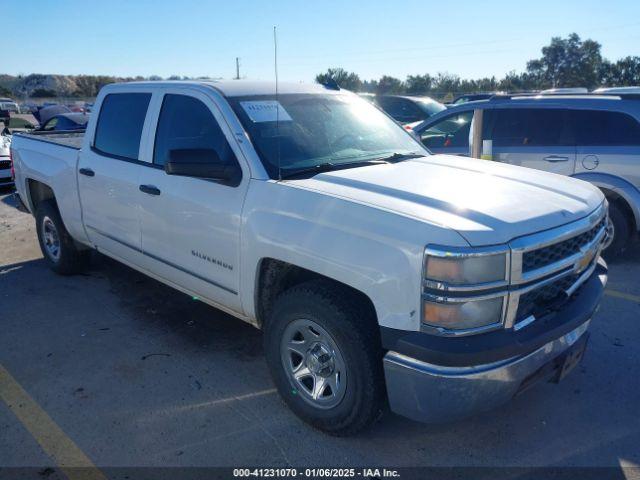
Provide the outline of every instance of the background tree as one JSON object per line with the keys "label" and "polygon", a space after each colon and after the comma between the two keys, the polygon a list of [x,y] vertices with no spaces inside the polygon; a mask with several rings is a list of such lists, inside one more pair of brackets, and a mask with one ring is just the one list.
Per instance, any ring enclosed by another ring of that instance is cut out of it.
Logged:
{"label": "background tree", "polygon": [[640,85],[640,57],[634,56],[628,56],[613,63],[605,60],[601,66],[600,77],[600,82],[602,86],[629,86]]}
{"label": "background tree", "polygon": [[600,51],[601,45],[597,42],[589,39],[582,41],[576,33],[572,33],[565,39],[558,37],[553,37],[550,44],[542,48],[542,58],[527,62],[527,72],[538,80],[538,88],[561,87],[583,87],[593,88],[599,85],[599,75],[603,61]]}
{"label": "background tree", "polygon": [[388,94],[399,94],[404,93],[404,87],[403,83],[400,79],[385,75],[378,80],[375,93],[379,95]]}
{"label": "background tree", "polygon": [[431,91],[433,83],[433,77],[427,73],[423,75],[409,75],[405,82],[405,89],[407,94],[412,95],[424,95]]}
{"label": "background tree", "polygon": [[322,84],[326,84],[329,80],[333,80],[342,88],[353,91],[360,91],[362,87],[362,82],[357,74],[347,71],[342,68],[329,68],[325,73],[321,73],[316,76],[316,82]]}
{"label": "background tree", "polygon": [[443,97],[449,94],[453,94],[457,92],[462,92],[461,85],[460,77],[458,75],[446,73],[438,73],[434,80],[433,90],[436,95],[440,97]]}

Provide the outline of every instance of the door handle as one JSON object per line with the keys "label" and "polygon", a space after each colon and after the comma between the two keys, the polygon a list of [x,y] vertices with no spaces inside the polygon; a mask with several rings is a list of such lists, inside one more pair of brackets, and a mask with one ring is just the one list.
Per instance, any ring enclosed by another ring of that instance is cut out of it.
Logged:
{"label": "door handle", "polygon": [[564,156],[551,155],[549,156],[544,157],[544,161],[555,163],[555,162],[559,162],[568,161],[569,157],[568,156]]}
{"label": "door handle", "polygon": [[91,177],[95,176],[95,172],[92,169],[88,168],[80,168],[79,171],[80,174]]}
{"label": "door handle", "polygon": [[161,190],[156,187],[152,185],[140,185],[139,188],[140,191],[148,194],[157,196],[161,194]]}

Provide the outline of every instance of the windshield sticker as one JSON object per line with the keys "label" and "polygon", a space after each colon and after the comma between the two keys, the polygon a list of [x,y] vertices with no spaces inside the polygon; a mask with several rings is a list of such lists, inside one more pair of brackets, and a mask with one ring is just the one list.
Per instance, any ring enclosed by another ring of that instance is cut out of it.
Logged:
{"label": "windshield sticker", "polygon": [[282,105],[273,99],[268,101],[248,101],[240,102],[242,107],[249,117],[254,123],[264,122],[287,121],[292,121],[292,119]]}

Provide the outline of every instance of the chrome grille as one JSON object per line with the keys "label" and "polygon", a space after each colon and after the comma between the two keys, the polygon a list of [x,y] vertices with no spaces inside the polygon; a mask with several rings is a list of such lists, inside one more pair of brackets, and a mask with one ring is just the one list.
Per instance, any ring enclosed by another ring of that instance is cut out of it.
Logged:
{"label": "chrome grille", "polygon": [[607,228],[609,220],[606,211],[606,204],[588,217],[560,227],[511,241],[512,255],[511,282],[515,287],[510,291],[505,327],[517,329],[523,328],[531,322],[559,309],[568,301],[588,278],[595,268],[598,256],[608,240]]}
{"label": "chrome grille", "polygon": [[564,304],[569,298],[566,292],[579,278],[580,274],[572,274],[521,295],[516,316],[517,321],[523,320],[532,315],[537,319],[556,310]]}
{"label": "chrome grille", "polygon": [[600,230],[606,223],[606,217],[603,217],[599,223],[589,230],[566,240],[553,244],[549,246],[528,252],[523,255],[523,263],[522,270],[526,273],[552,264],[580,252],[580,248],[592,241],[597,235]]}

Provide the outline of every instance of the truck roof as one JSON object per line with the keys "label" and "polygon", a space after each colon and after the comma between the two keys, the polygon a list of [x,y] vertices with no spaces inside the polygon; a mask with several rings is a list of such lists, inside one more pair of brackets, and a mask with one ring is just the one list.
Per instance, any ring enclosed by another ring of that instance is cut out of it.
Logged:
{"label": "truck roof", "polygon": [[[125,88],[130,85],[140,85],[144,86],[157,87],[181,85],[192,85],[209,86],[216,89],[224,96],[229,97],[259,95],[273,95],[276,90],[276,81],[234,80],[203,80],[201,81],[158,81],[132,82],[113,84],[109,85],[109,89]],[[278,82],[278,92],[281,94],[291,94],[336,93],[336,90],[331,89],[319,84],[313,83],[291,82]]]}

